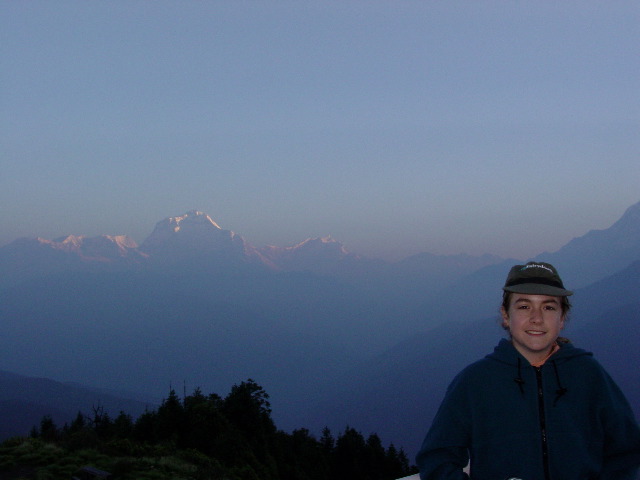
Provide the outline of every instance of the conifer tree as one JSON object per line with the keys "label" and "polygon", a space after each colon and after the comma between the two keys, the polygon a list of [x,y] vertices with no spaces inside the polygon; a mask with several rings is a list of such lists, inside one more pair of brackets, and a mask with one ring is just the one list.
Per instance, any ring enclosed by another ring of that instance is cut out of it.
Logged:
{"label": "conifer tree", "polygon": [[58,429],[53,420],[51,416],[47,415],[42,418],[40,425],[39,437],[46,441],[54,441],[58,439],[59,433]]}
{"label": "conifer tree", "polygon": [[156,428],[156,439],[163,441],[170,441],[176,444],[181,436],[184,423],[184,408],[174,389],[171,389],[168,397],[161,404],[157,411]]}

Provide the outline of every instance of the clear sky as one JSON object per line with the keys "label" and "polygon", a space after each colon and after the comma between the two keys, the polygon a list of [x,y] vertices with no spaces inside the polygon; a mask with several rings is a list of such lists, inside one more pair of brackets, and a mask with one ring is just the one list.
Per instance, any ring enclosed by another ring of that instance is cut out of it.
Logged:
{"label": "clear sky", "polygon": [[555,249],[592,229],[607,228],[640,198],[640,4],[636,1],[375,1],[241,1],[4,1],[0,2],[0,180],[1,246],[21,236],[54,238],[67,234],[128,234],[141,243],[159,220],[195,209],[208,213],[221,227],[239,233],[254,245],[290,245],[311,237],[331,235],[355,253],[392,259],[420,252],[492,254],[524,258]]}

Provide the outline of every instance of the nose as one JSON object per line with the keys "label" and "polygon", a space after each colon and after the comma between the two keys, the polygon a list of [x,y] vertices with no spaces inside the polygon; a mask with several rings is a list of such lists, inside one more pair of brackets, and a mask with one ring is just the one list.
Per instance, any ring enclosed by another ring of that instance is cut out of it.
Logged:
{"label": "nose", "polygon": [[530,323],[540,323],[542,320],[542,313],[541,309],[537,308],[532,308],[531,310],[531,314],[529,319]]}

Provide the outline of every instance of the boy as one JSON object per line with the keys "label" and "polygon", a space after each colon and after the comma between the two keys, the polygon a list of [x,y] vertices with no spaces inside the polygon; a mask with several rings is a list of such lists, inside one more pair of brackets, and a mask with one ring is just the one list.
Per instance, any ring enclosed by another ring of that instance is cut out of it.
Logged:
{"label": "boy", "polygon": [[[573,292],[566,290],[555,268],[548,263],[531,262],[512,267],[503,288],[502,323],[511,338],[501,340],[493,353],[465,368],[451,383],[416,460],[422,480],[446,479],[501,480],[513,479],[532,480],[636,480],[640,459],[640,430],[627,401],[615,383],[590,353],[578,348],[559,336],[570,308],[568,298]],[[470,460],[470,476],[462,471]]]}

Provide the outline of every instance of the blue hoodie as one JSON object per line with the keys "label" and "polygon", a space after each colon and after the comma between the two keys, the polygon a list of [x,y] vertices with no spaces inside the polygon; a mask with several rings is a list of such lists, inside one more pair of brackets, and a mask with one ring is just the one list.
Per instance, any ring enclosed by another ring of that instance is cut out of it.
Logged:
{"label": "blue hoodie", "polygon": [[504,338],[491,354],[465,368],[451,383],[416,460],[422,480],[469,479],[463,470],[470,458],[472,480],[504,480],[512,478],[527,480],[636,480],[640,459],[640,429],[627,400],[612,379],[590,353],[566,343],[540,367],[534,367]]}

